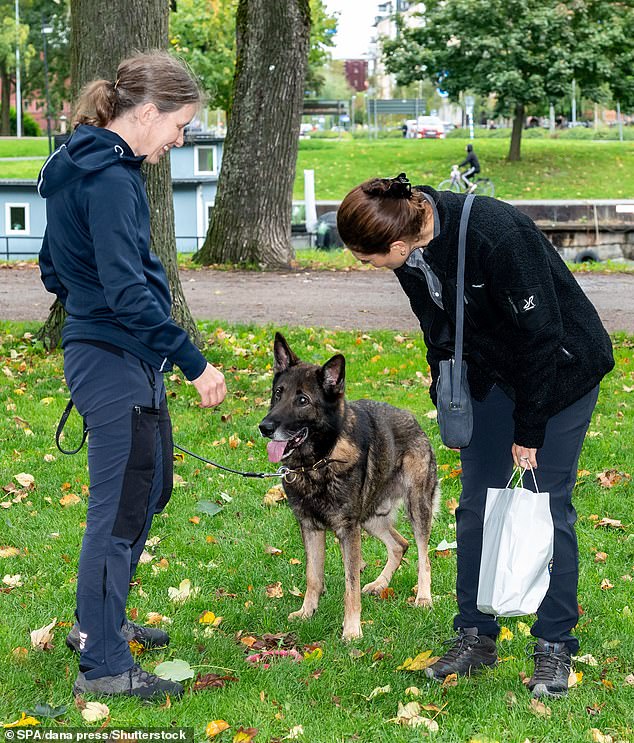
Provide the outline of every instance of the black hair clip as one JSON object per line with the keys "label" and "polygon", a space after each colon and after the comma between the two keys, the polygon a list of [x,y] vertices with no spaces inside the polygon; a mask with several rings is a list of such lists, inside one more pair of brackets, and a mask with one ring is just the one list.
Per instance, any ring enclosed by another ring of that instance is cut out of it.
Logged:
{"label": "black hair clip", "polygon": [[395,198],[400,198],[411,199],[411,184],[405,173],[401,173],[396,177],[390,180],[390,185],[386,194]]}

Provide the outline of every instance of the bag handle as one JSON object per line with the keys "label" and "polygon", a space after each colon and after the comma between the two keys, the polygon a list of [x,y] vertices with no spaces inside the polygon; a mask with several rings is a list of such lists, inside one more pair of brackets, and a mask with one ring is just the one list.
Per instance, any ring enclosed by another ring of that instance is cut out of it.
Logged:
{"label": "bag handle", "polygon": [[460,407],[461,381],[463,348],[464,312],[464,290],[467,226],[472,205],[475,198],[475,194],[467,194],[462,209],[459,228],[456,309],[456,328],[454,354],[452,361],[452,392],[451,406]]}
{"label": "bag handle", "polygon": [[[507,490],[516,476],[518,474],[518,478],[514,487],[516,487],[518,482],[523,488],[523,478],[527,468],[516,467],[514,470],[506,486]],[[533,467],[529,467],[534,482],[535,488],[535,493],[539,493],[538,485],[537,484],[534,469]]]}

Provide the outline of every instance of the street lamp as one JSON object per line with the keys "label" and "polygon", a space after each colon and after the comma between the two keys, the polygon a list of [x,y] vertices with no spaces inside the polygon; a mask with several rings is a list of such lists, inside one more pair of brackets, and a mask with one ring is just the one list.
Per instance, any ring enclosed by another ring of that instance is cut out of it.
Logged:
{"label": "street lamp", "polygon": [[49,154],[52,154],[51,120],[51,110],[49,88],[49,79],[47,53],[47,36],[53,32],[52,26],[43,22],[42,25],[41,31],[43,38],[43,54],[44,70],[45,86],[47,132],[49,149]]}

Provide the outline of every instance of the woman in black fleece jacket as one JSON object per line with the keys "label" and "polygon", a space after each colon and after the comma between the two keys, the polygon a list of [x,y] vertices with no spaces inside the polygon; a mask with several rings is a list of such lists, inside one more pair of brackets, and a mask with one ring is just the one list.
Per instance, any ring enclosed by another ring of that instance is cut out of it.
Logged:
{"label": "woman in black fleece jacket", "polygon": [[[530,219],[504,202],[481,196],[475,199],[468,224],[465,269],[465,318],[464,347],[474,411],[474,430],[470,445],[461,450],[462,492],[456,513],[458,553],[456,637],[447,653],[425,672],[439,681],[451,673],[468,674],[497,662],[496,639],[500,628],[495,618],[476,609],[486,491],[488,487],[504,488],[515,467],[535,468],[540,491],[549,492],[555,539],[550,586],[533,624],[535,670],[528,686],[534,696],[560,696],[566,693],[572,655],[580,645],[571,632],[578,620],[578,553],[574,524],[576,516],[572,501],[578,459],[598,394],[599,382],[614,366],[610,339],[593,307],[549,241]],[[432,379],[430,394],[435,404],[440,361],[453,355],[458,232],[464,196],[423,187],[411,187],[404,174],[392,179],[370,179],[349,192],[338,210],[338,229],[344,242],[361,262],[393,269],[423,329]]]}

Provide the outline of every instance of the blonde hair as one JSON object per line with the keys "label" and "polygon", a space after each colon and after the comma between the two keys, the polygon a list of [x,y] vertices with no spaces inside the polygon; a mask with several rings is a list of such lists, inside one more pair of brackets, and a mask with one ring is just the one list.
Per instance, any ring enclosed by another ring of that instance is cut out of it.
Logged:
{"label": "blonde hair", "polygon": [[99,127],[103,127],[129,110],[144,103],[153,103],[161,113],[176,111],[187,104],[202,104],[203,95],[193,74],[183,62],[164,51],[157,50],[136,54],[122,61],[118,66],[115,82],[102,79],[91,81],[82,90],[76,105],[73,121],[73,125],[88,124]]}

